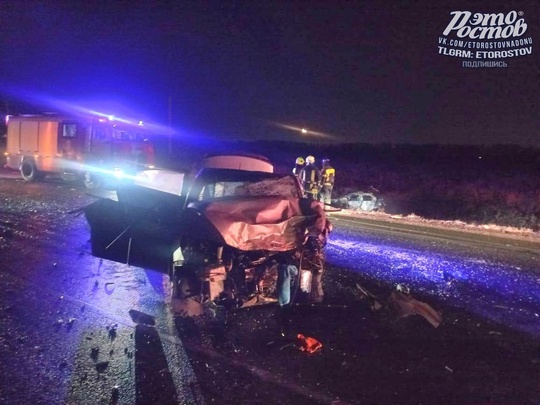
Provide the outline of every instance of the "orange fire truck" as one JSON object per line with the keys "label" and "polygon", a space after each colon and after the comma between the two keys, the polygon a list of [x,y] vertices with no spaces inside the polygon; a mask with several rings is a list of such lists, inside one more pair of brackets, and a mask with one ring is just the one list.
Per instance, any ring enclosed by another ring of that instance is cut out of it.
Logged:
{"label": "orange fire truck", "polygon": [[23,179],[27,181],[37,181],[49,174],[59,174],[65,181],[83,179],[87,188],[99,188],[109,179],[120,178],[154,166],[155,162],[155,155],[149,132],[141,122],[132,124],[105,117],[82,117],[44,114],[46,115],[25,115],[9,117],[7,135],[6,166],[15,170],[19,170]]}

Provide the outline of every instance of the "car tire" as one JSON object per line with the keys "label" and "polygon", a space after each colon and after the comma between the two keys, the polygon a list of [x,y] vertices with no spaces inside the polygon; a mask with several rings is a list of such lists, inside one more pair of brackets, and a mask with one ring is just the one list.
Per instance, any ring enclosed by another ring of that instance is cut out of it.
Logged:
{"label": "car tire", "polygon": [[86,172],[84,176],[84,183],[86,188],[93,190],[101,188],[103,185],[103,178],[100,176],[93,173],[87,172]]}
{"label": "car tire", "polygon": [[40,173],[37,169],[35,162],[26,160],[22,164],[20,170],[21,175],[24,180],[28,182],[41,180],[44,176],[44,174]]}
{"label": "car tire", "polygon": [[78,173],[65,171],[60,174],[60,176],[63,181],[71,183],[76,181],[81,178],[76,174]]}

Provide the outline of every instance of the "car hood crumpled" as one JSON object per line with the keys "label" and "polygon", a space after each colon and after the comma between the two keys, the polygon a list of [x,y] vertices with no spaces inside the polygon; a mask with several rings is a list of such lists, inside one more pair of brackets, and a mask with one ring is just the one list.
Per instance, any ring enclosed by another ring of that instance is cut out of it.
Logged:
{"label": "car hood crumpled", "polygon": [[318,208],[319,203],[312,202],[308,216],[303,212],[300,199],[283,199],[279,197],[251,198],[247,197],[197,202],[190,204],[190,206],[203,214],[221,234],[226,244],[237,249],[248,251],[254,250],[285,251],[291,250],[299,247],[303,244],[308,233],[317,234],[323,232],[327,226],[324,210]]}

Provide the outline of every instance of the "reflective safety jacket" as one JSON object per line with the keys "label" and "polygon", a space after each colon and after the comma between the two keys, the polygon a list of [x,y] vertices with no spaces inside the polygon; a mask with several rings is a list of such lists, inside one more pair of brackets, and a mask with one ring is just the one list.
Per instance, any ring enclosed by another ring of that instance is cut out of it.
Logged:
{"label": "reflective safety jacket", "polygon": [[294,175],[299,176],[301,171],[304,167],[304,165],[300,164],[296,164],[292,171]]}
{"label": "reflective safety jacket", "polygon": [[321,173],[322,179],[322,185],[325,186],[333,186],[334,184],[335,174],[335,170],[332,166],[328,165],[325,165],[322,169]]}
{"label": "reflective safety jacket", "polygon": [[319,188],[321,180],[321,173],[317,167],[313,164],[309,164],[304,167],[300,173],[300,179],[304,188],[304,191],[308,193],[312,193],[316,194]]}

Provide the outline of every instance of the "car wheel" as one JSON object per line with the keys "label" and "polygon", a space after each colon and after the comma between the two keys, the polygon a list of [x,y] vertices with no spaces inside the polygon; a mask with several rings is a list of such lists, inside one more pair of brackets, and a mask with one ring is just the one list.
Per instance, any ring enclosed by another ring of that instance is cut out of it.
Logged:
{"label": "car wheel", "polygon": [[66,182],[73,182],[80,178],[77,174],[78,173],[65,171],[61,173],[60,177]]}
{"label": "car wheel", "polygon": [[101,176],[94,174],[95,173],[86,172],[84,176],[84,183],[86,188],[91,189],[97,189],[103,186],[103,180]]}
{"label": "car wheel", "polygon": [[34,162],[32,161],[24,161],[21,166],[20,171],[22,178],[26,181],[36,181],[41,179],[45,176],[44,175],[38,171]]}

